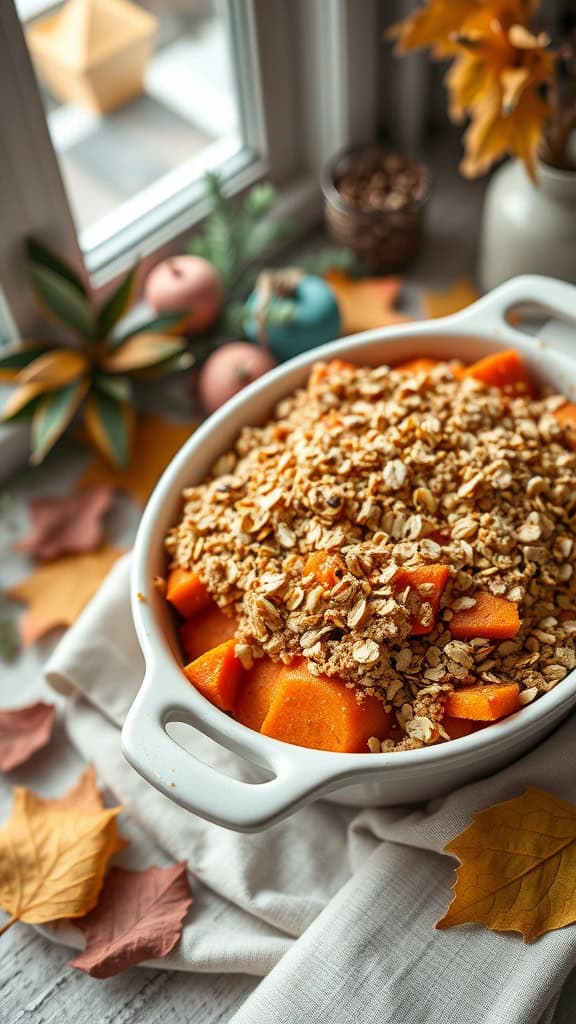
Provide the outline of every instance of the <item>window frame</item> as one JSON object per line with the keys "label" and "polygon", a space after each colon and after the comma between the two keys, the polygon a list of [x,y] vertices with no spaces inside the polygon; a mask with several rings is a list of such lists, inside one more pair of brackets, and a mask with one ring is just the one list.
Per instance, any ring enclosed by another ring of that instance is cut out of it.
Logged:
{"label": "window frame", "polygon": [[[374,138],[377,112],[376,79],[378,37],[377,0],[362,0],[362,18],[353,0],[218,0],[227,19],[236,50],[253,58],[235,62],[246,149],[222,167],[229,195],[240,194],[264,177],[273,181],[279,191],[278,213],[296,217],[303,231],[320,218],[321,204],[319,177],[322,167],[335,152],[353,143]],[[144,271],[161,257],[177,252],[206,214],[200,179],[186,188],[185,203],[175,202],[173,212],[143,234],[126,228],[118,244],[104,243],[83,257],[20,21],[13,0],[0,4],[0,220],[3,230],[0,240],[0,280],[13,318],[21,335],[34,330],[36,315],[22,265],[23,240],[32,234],[60,250],[98,293],[109,288],[137,255],[142,259]]]}

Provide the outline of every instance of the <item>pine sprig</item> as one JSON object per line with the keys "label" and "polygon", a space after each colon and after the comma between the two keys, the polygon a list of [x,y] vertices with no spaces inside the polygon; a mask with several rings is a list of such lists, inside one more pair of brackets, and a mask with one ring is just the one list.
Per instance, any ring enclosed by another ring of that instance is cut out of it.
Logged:
{"label": "pine sprig", "polygon": [[222,280],[225,306],[244,297],[256,278],[257,265],[263,261],[279,243],[289,238],[294,232],[294,226],[288,222],[275,220],[270,216],[276,200],[276,190],[268,183],[258,184],[250,190],[243,202],[233,203],[224,193],[223,181],[217,173],[210,173],[205,176],[205,189],[210,211],[205,220],[203,231],[187,243],[187,251],[191,254],[201,256],[209,261],[219,273]]}

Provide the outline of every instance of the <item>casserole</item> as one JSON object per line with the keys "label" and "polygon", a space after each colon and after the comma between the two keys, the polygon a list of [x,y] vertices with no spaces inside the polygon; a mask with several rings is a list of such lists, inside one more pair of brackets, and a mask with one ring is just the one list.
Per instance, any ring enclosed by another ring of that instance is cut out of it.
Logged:
{"label": "casserole", "polygon": [[[183,487],[201,481],[218,456],[232,444],[242,426],[265,421],[276,402],[303,383],[313,362],[338,357],[366,365],[391,364],[422,355],[441,359],[458,357],[469,363],[497,349],[516,347],[536,381],[551,386],[572,401],[576,399],[576,357],[513,328],[506,320],[506,312],[516,304],[535,303],[561,316],[576,319],[576,287],[547,278],[532,276],[511,280],[460,313],[440,320],[414,323],[371,331],[325,345],[282,365],[243,391],[199,428],[166,469],[145,510],[135,543],[132,582],[132,605],[134,621],[147,666],[145,679],[123,726],[123,750],[132,766],[166,795],[188,809],[219,824],[242,831],[254,831],[273,824],[305,802],[330,794],[336,802],[357,806],[384,806],[423,801],[490,773],[507,764],[548,734],[576,702],[576,671],[533,704],[482,731],[436,746],[387,754],[343,754],[298,747],[269,738],[243,726],[213,706],[183,678],[175,628],[166,601],[153,587],[153,578],[165,571],[164,537],[179,515]],[[228,777],[180,746],[165,729],[172,722],[185,722],[244,760],[267,771],[267,780],[251,783]]]}

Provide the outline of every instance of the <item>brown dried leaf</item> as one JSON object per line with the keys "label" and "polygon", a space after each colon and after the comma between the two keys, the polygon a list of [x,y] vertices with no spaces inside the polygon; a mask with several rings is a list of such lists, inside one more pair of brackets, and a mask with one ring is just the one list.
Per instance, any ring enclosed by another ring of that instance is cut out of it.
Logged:
{"label": "brown dried leaf", "polygon": [[576,871],[576,807],[545,791],[529,788],[523,795],[478,812],[470,826],[445,847],[445,851],[457,857],[461,864],[457,871],[453,900],[446,914],[435,927],[443,929],[466,923],[478,922],[495,931],[518,931],[528,943],[547,932],[576,922],[576,897],[574,887]]}
{"label": "brown dried leaf", "polygon": [[145,959],[163,957],[176,945],[181,933],[183,919],[192,902],[186,874],[186,863],[181,863],[169,868],[151,867],[142,871],[133,871],[118,867],[112,868],[107,878],[97,907],[75,925],[86,935],[86,949],[69,963],[97,978],[110,977]]}
{"label": "brown dried leaf", "polygon": [[32,519],[32,527],[28,535],[16,544],[17,549],[27,552],[39,561],[50,561],[62,555],[92,551],[102,543],[103,535],[102,519],[108,510],[113,499],[113,489],[108,486],[101,486],[61,497],[41,498],[30,502],[30,511]]}
{"label": "brown dried leaf", "polygon": [[0,770],[6,772],[24,763],[37,751],[46,745],[50,741],[55,715],[55,707],[40,701],[27,706],[0,711]]}

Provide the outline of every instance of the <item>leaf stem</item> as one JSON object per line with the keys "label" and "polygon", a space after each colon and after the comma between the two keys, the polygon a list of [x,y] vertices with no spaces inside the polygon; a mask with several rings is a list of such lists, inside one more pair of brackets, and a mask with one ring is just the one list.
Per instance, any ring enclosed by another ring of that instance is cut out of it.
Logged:
{"label": "leaf stem", "polygon": [[0,928],[0,936],[6,932],[18,919],[16,916],[11,916]]}

